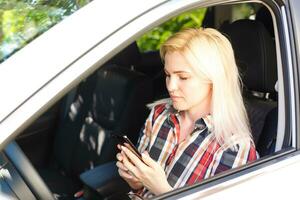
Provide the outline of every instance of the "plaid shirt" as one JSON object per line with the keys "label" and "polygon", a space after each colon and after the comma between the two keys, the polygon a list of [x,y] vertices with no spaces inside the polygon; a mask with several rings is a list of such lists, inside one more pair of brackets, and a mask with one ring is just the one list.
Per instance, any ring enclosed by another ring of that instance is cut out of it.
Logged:
{"label": "plaid shirt", "polygon": [[[249,141],[249,144],[242,146],[238,146],[238,150],[234,151],[229,148],[224,148],[219,145],[211,131],[210,116],[197,120],[195,124],[195,129],[186,139],[179,143],[180,128],[179,115],[170,104],[160,104],[153,108],[143,127],[138,144],[139,152],[148,151],[152,159],[156,160],[160,165],[164,168],[168,182],[173,188],[178,188],[187,185],[191,185],[228,169],[240,166],[249,162],[257,159],[258,155],[253,145]],[[155,196],[145,188],[138,194],[146,198],[153,196]]]}

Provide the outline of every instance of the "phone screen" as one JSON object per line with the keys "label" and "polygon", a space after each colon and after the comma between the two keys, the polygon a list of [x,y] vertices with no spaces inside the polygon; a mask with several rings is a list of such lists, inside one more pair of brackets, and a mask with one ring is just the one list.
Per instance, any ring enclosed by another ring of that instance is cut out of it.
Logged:
{"label": "phone screen", "polygon": [[121,136],[119,135],[113,135],[113,137],[117,138],[120,144],[127,147],[130,150],[141,160],[142,160],[142,156],[141,154],[130,140],[126,135]]}

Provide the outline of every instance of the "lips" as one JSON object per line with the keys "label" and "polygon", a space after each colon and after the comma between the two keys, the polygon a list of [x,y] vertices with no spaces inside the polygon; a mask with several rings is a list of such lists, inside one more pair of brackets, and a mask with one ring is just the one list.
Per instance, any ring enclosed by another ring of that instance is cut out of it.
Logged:
{"label": "lips", "polygon": [[176,100],[182,97],[179,96],[171,95],[170,94],[170,98],[173,100]]}

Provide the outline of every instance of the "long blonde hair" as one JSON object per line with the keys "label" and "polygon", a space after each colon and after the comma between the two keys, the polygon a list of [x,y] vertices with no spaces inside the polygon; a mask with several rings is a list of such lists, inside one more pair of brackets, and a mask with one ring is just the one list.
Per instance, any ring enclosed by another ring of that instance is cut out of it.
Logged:
{"label": "long blonde hair", "polygon": [[233,49],[228,39],[215,29],[209,28],[200,28],[198,29],[187,29],[179,32],[170,37],[162,46],[160,50],[160,54],[163,61],[166,54],[170,52],[178,52],[185,56],[193,69],[201,79],[209,82],[213,84],[212,97],[212,103],[211,103],[213,131],[219,144],[235,148],[237,144],[241,145],[249,142],[253,143],[252,137],[250,132],[248,119],[241,92],[241,83],[237,66],[235,61]]}

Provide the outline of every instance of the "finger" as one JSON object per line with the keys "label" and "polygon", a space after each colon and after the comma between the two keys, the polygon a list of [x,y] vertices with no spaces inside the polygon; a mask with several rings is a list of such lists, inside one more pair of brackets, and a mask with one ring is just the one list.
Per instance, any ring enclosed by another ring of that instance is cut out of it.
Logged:
{"label": "finger", "polygon": [[126,147],[124,146],[120,147],[122,148],[122,153],[123,151],[130,160],[137,168],[141,169],[145,167],[145,164],[133,153]]}
{"label": "finger", "polygon": [[124,179],[130,181],[131,182],[135,182],[136,183],[140,182],[139,179],[138,179],[133,175],[123,171],[124,170],[119,169],[121,170],[118,170],[119,175]]}
{"label": "finger", "polygon": [[121,151],[122,159],[122,163],[124,159],[130,160],[124,151]]}
{"label": "finger", "polygon": [[132,175],[119,168],[118,171],[119,175],[124,178],[127,179],[131,179],[134,177]]}
{"label": "finger", "polygon": [[124,160],[125,158],[130,161],[130,159],[126,153],[124,152],[126,151],[121,150],[122,159]]}
{"label": "finger", "polygon": [[[129,161],[130,157],[129,159],[126,155],[124,157],[123,155],[123,160],[122,162],[124,166],[125,167],[134,175],[138,177],[139,175],[138,169],[136,167],[133,162],[132,163],[130,159]],[[126,154],[125,151],[124,154]]]}
{"label": "finger", "polygon": [[119,144],[117,144],[117,147],[120,151],[121,149],[121,145]]}
{"label": "finger", "polygon": [[118,161],[122,161],[123,159],[123,157],[121,153],[117,153],[116,157]]}
{"label": "finger", "polygon": [[132,173],[127,173],[132,177],[128,179],[130,179],[130,181],[135,182],[140,182],[140,180]]}
{"label": "finger", "polygon": [[123,163],[118,161],[116,164],[117,167],[127,172],[128,172],[128,170],[123,164]]}
{"label": "finger", "polygon": [[142,158],[145,164],[152,168],[157,165],[157,162],[152,159],[147,151],[146,151],[142,153]]}
{"label": "finger", "polygon": [[121,172],[122,176],[126,176],[124,177],[129,178],[133,181],[137,181],[139,180],[135,177],[133,175],[121,162],[117,162],[116,164],[118,168],[118,172],[120,169],[120,171],[119,175]]}

